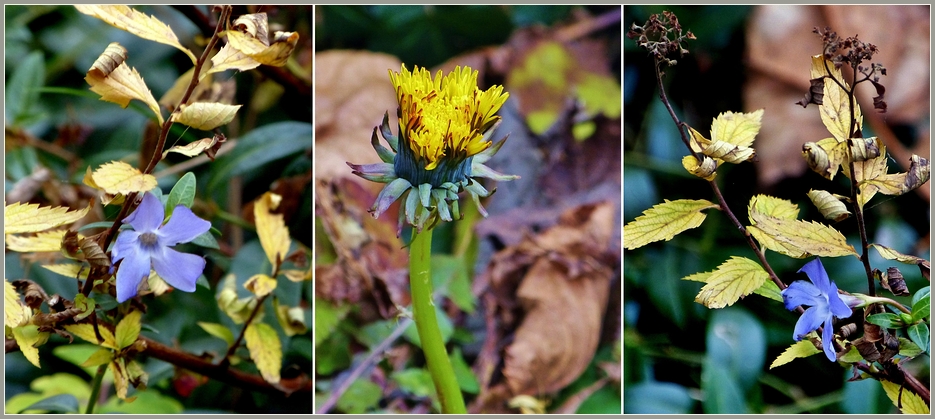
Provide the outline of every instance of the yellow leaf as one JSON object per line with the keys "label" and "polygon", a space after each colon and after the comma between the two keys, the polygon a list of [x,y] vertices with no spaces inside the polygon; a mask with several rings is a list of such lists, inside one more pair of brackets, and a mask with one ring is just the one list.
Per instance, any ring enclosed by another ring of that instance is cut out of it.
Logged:
{"label": "yellow leaf", "polygon": [[754,149],[743,146],[738,146],[722,141],[712,141],[711,144],[702,152],[707,156],[714,158],[723,160],[735,164],[754,159],[756,156]]}
{"label": "yellow leaf", "polygon": [[302,282],[307,280],[310,281],[312,276],[306,274],[306,272],[299,270],[289,269],[281,270],[281,273],[289,280],[293,282]]}
{"label": "yellow leaf", "polygon": [[67,277],[79,279],[86,279],[90,270],[90,267],[82,264],[72,263],[66,263],[62,264],[41,265],[43,268]]}
{"label": "yellow leaf", "polygon": [[753,142],[761,127],[761,122],[764,111],[763,108],[750,113],[735,113],[730,111],[722,113],[713,121],[711,131],[711,138],[712,142],[725,142],[743,148],[748,148]]}
{"label": "yellow leaf", "polygon": [[141,315],[141,311],[132,311],[125,316],[117,325],[115,331],[115,340],[118,347],[120,349],[126,348],[135,342],[139,335],[141,328],[141,323],[140,319]]}
{"label": "yellow leaf", "polygon": [[100,95],[102,100],[115,103],[126,109],[131,100],[136,99],[141,101],[149,107],[157,117],[161,125],[164,121],[158,104],[142,78],[136,69],[131,69],[125,62],[128,53],[125,48],[114,42],[109,45],[87,72],[85,79],[91,87],[90,90]]}
{"label": "yellow leaf", "polygon": [[185,145],[171,147],[162,154],[164,158],[169,152],[173,152],[185,155],[189,157],[193,157],[198,155],[217,144],[218,140],[218,136],[211,136],[213,137],[197,140]]}
{"label": "yellow leaf", "polygon": [[22,302],[18,293],[13,285],[5,278],[4,283],[4,301],[5,327],[15,328],[26,324],[31,316],[31,309]]}
{"label": "yellow leaf", "polygon": [[256,274],[246,281],[244,285],[246,289],[255,294],[257,298],[261,298],[269,294],[275,289],[277,284],[276,280],[264,274]]}
{"label": "yellow leaf", "polygon": [[786,364],[797,358],[802,358],[821,353],[821,350],[817,349],[811,341],[806,339],[807,340],[802,340],[790,346],[772,362],[769,368],[770,369]]}
{"label": "yellow leaf", "polygon": [[129,384],[129,380],[125,364],[125,359],[121,357],[116,359],[110,363],[110,367],[113,373],[115,390],[118,397],[122,400],[130,401],[127,399],[127,395]]}
{"label": "yellow leaf", "polygon": [[64,327],[66,331],[88,342],[108,348],[113,349],[118,349],[113,333],[105,327],[99,326],[100,333],[104,340],[105,341],[99,343],[95,334],[93,325],[85,323],[80,324],[65,325]]}
{"label": "yellow leaf", "polygon": [[7,249],[18,252],[57,252],[61,250],[63,237],[67,230],[61,230],[40,232],[33,236],[26,236],[6,235]]}
{"label": "yellow leaf", "polygon": [[701,152],[711,144],[711,140],[706,138],[699,132],[693,128],[689,127],[690,134],[690,138],[689,145],[693,152]]}
{"label": "yellow leaf", "polygon": [[[851,117],[850,112],[851,106],[847,92],[836,83],[828,78],[824,78],[824,91],[823,104],[819,108],[822,121],[832,135],[839,141],[845,141],[850,138],[851,128]],[[813,79],[829,75],[828,69],[833,77],[847,88],[849,88],[842,75],[840,69],[836,69],[833,63],[829,60],[825,60],[821,54],[812,57],[811,79]],[[857,123],[856,128],[862,129],[862,115],[855,99],[854,112]]]}
{"label": "yellow leaf", "polygon": [[151,270],[149,276],[147,280],[150,291],[157,296],[161,296],[171,288],[154,270]]}
{"label": "yellow leaf", "polygon": [[[833,257],[849,255],[857,255],[855,249],[847,243],[845,238],[840,232],[833,228],[822,224],[808,221],[781,219],[753,212],[752,216],[755,223],[754,227],[767,237],[779,244],[782,248],[777,248],[769,241],[761,241],[764,247],[785,254],[805,253],[818,256]],[[762,236],[757,236],[758,232],[753,234],[759,241]]]}
{"label": "yellow leaf", "polygon": [[827,179],[831,180],[845,161],[847,157],[847,141],[839,141],[834,138],[827,138],[814,143],[809,141],[803,145],[803,154],[809,167],[814,171]]}
{"label": "yellow leaf", "polygon": [[885,246],[877,244],[871,244],[871,247],[874,247],[883,258],[890,260],[896,260],[903,263],[915,265],[920,261],[924,261],[924,259],[914,256],[903,254],[895,250]]}
{"label": "yellow leaf", "polygon": [[928,406],[922,398],[905,387],[900,391],[900,385],[886,380],[879,380],[889,398],[895,406],[899,407],[902,413],[907,414],[930,414],[930,410]]}
{"label": "yellow leaf", "polygon": [[39,360],[39,355],[38,350],[34,345],[43,339],[37,325],[26,324],[26,325],[12,328],[12,332],[14,339],[27,360],[38,368],[41,368]]}
{"label": "yellow leaf", "polygon": [[172,121],[179,123],[201,130],[211,130],[219,126],[227,124],[231,122],[239,109],[243,105],[228,105],[219,103],[197,102],[189,105],[180,105],[181,112],[172,114]]}
{"label": "yellow leaf", "polygon": [[225,341],[228,345],[232,345],[234,342],[234,338],[232,333],[230,329],[223,325],[217,323],[201,322],[196,323],[204,330],[211,335],[220,338]]}
{"label": "yellow leaf", "polygon": [[83,209],[71,211],[66,207],[41,207],[37,204],[24,204],[18,202],[5,206],[4,223],[4,234],[39,232],[63,225],[72,223],[84,217],[92,209],[90,205]]}
{"label": "yellow leaf", "polygon": [[273,307],[276,313],[280,325],[287,336],[293,336],[299,334],[304,334],[308,329],[305,320],[305,316],[301,307],[291,307],[283,305],[279,305],[278,299],[273,299]]}
{"label": "yellow leaf", "polygon": [[246,327],[245,334],[246,345],[249,351],[251,359],[255,362],[257,368],[265,380],[271,383],[278,384],[280,380],[280,372],[282,361],[282,353],[281,344],[278,336],[274,329],[265,323],[259,323],[253,322]]}
{"label": "yellow leaf", "polygon": [[80,293],[75,297],[74,304],[74,308],[81,310],[79,314],[74,317],[74,321],[79,321],[89,316],[95,311],[96,305],[94,299],[89,298]]}
{"label": "yellow leaf", "polygon": [[694,175],[705,179],[706,180],[713,180],[716,176],[717,161],[709,156],[703,156],[703,161],[699,166],[697,158],[692,155],[683,156],[682,163],[683,167],[690,173]]}
{"label": "yellow leaf", "polygon": [[880,155],[875,158],[862,161],[853,161],[854,173],[850,173],[850,168],[846,165],[842,166],[844,174],[857,183],[859,189],[858,202],[859,207],[862,208],[879,190],[878,186],[868,181],[878,179],[883,179],[887,173],[887,158],[885,144],[879,143]]}
{"label": "yellow leaf", "polygon": [[767,273],[757,262],[744,258],[735,256],[722,264],[706,278],[706,283],[694,300],[712,309],[722,308],[731,305],[760,287],[770,277]]}
{"label": "yellow leaf", "polygon": [[106,206],[111,204],[118,205],[125,202],[125,196],[121,194],[108,194],[104,192],[101,187],[94,182],[90,166],[89,165],[83,178],[83,183],[99,191],[99,194],[102,204]]}
{"label": "yellow leaf", "polygon": [[82,363],[81,366],[86,367],[94,367],[112,362],[114,358],[114,354],[113,351],[105,348],[99,348],[96,352],[92,353],[87,360]]}
{"label": "yellow leaf", "polygon": [[865,183],[876,187],[882,193],[888,195],[901,195],[913,189],[917,188],[929,180],[930,174],[930,164],[928,160],[916,155],[912,155],[909,171],[906,173],[890,174],[884,175],[874,179],[867,179]]}
{"label": "yellow leaf", "polygon": [[799,211],[798,206],[790,201],[762,194],[753,196],[748,204],[748,217],[751,223],[755,224],[753,214],[756,213],[781,219],[794,220],[797,218]]}
{"label": "yellow leaf", "polygon": [[[193,67],[177,78],[175,82],[171,88],[165,92],[158,102],[163,107],[170,111],[174,110],[179,104],[190,84],[194,73],[195,68]],[[210,71],[214,63],[210,61],[206,61],[201,68],[199,82],[190,96],[190,100],[197,100],[203,93],[211,88],[213,78]]]}
{"label": "yellow leaf", "polygon": [[255,60],[246,54],[235,48],[228,42],[211,60],[213,67],[207,72],[207,74],[229,70],[246,71],[258,67],[261,63]]}
{"label": "yellow leaf", "polygon": [[673,201],[665,200],[663,204],[658,204],[647,210],[633,221],[624,226],[623,237],[624,248],[630,250],[641,247],[649,243],[662,240],[668,241],[678,234],[688,229],[698,227],[704,220],[706,215],[700,211],[711,208],[719,208],[719,206],[706,200],[691,200],[683,199]]}
{"label": "yellow leaf", "polygon": [[156,18],[137,11],[124,5],[76,5],[75,7],[82,13],[98,18],[119,29],[124,30],[145,39],[172,46],[180,50],[189,56],[193,64],[197,62],[197,57],[189,50],[181,45],[177,37],[170,27]]}
{"label": "yellow leaf", "polygon": [[810,190],[807,195],[812,202],[825,218],[836,221],[840,221],[847,218],[850,214],[843,202],[829,192],[822,190]]}
{"label": "yellow leaf", "polygon": [[104,164],[92,173],[92,177],[95,183],[101,187],[105,192],[112,194],[120,193],[125,195],[134,192],[146,192],[151,190],[157,186],[157,182],[154,176],[147,174],[143,174],[139,170],[124,162],[118,161],[114,161]]}
{"label": "yellow leaf", "polygon": [[251,296],[246,298],[238,298],[236,290],[236,279],[233,274],[229,274],[225,278],[222,283],[221,291],[217,297],[219,308],[227,314],[236,324],[240,324],[244,323],[257,304],[257,300],[255,296]]}
{"label": "yellow leaf", "polygon": [[260,242],[270,262],[275,268],[277,264],[286,258],[291,242],[288,229],[286,227],[282,214],[273,214],[271,211],[277,208],[282,197],[269,191],[256,200],[254,207],[255,222]]}
{"label": "yellow leaf", "polygon": [[754,237],[764,250],[771,250],[790,257],[800,259],[809,256],[809,254],[794,246],[778,241],[755,226],[747,226],[746,228],[749,233]]}
{"label": "yellow leaf", "polygon": [[296,32],[283,32],[279,31],[275,32],[272,42],[269,46],[263,44],[260,40],[235,30],[231,30],[226,32],[229,44],[234,48],[242,52],[262,64],[279,67],[285,66],[298,41],[300,35]]}

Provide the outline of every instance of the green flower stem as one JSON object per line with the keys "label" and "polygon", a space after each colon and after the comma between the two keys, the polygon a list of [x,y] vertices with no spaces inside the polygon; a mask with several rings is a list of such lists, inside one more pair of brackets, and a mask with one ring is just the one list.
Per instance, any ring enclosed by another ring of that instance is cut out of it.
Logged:
{"label": "green flower stem", "polygon": [[438,324],[432,298],[432,287],[430,271],[432,229],[426,229],[420,233],[413,229],[410,250],[410,280],[413,314],[422,348],[440,401],[443,413],[466,413],[464,401],[453,371]]}
{"label": "green flower stem", "polygon": [[92,386],[92,392],[89,399],[85,414],[93,414],[94,408],[98,399],[102,384],[102,381],[107,369],[108,365],[106,363],[99,366],[96,373]]}

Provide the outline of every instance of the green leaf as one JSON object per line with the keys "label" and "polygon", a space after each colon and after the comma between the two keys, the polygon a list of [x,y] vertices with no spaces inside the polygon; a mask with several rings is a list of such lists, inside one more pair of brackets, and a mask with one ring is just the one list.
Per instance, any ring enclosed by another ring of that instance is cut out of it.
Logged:
{"label": "green leaf", "polygon": [[930,286],[927,286],[920,289],[913,295],[912,302],[912,306],[915,306],[917,302],[926,297],[930,295]]}
{"label": "green leaf", "polygon": [[48,413],[78,413],[79,408],[77,399],[74,395],[68,394],[59,394],[41,400],[16,413],[22,413],[27,410],[42,410]]}
{"label": "green leaf", "polygon": [[479,393],[479,384],[469,365],[467,364],[462,355],[460,347],[455,347],[449,357],[453,368],[456,379],[461,390],[466,393],[475,394]]}
{"label": "green leaf", "polygon": [[930,335],[929,329],[927,325],[923,323],[918,323],[908,327],[907,333],[910,339],[921,349],[928,351],[930,343],[929,337]]}
{"label": "green leaf", "polygon": [[877,313],[879,314],[874,314],[867,317],[867,321],[871,323],[887,329],[899,328],[905,325],[904,324],[899,316],[893,313]]}
{"label": "green leaf", "polygon": [[785,350],[773,361],[769,368],[770,369],[786,364],[797,358],[802,358],[821,353],[812,342],[806,339],[807,340],[802,340],[792,345]]}
{"label": "green leaf", "polygon": [[431,375],[428,370],[417,368],[413,368],[395,372],[391,374],[391,379],[397,383],[401,389],[418,397],[432,397],[436,396],[434,384]]}
{"label": "green leaf", "polygon": [[219,245],[217,241],[213,236],[209,230],[193,239],[190,243],[203,247],[215,249],[219,249]]}
{"label": "green leaf", "polygon": [[126,402],[116,397],[112,397],[102,406],[98,409],[97,413],[115,413],[152,415],[159,414],[176,414],[183,413],[184,407],[180,402],[172,397],[166,396],[155,390],[146,390],[138,391],[134,394],[135,400],[132,402]]}
{"label": "green leaf", "polygon": [[899,336],[899,349],[900,347],[899,355],[911,358],[915,357],[926,351],[920,347],[910,340]]}
{"label": "green leaf", "polygon": [[842,356],[838,358],[838,361],[849,363],[856,363],[862,361],[863,357],[858,350],[856,346],[852,346],[848,352]]}
{"label": "green leaf", "polygon": [[79,366],[86,367],[95,367],[106,364],[114,360],[114,355],[113,351],[105,348],[100,348],[89,356],[87,360]]}
{"label": "green leaf", "polygon": [[433,255],[431,259],[431,274],[433,278],[433,283],[439,289],[444,289],[444,295],[450,299],[458,308],[472,315],[475,310],[476,299],[471,291],[470,287],[471,281],[463,259],[447,255]]}
{"label": "green leaf", "polygon": [[741,298],[760,288],[769,278],[768,273],[756,262],[746,258],[735,256],[722,264],[706,278],[706,283],[694,300],[712,309],[722,308],[733,304]]}
{"label": "green leaf", "polygon": [[923,319],[929,317],[930,313],[930,295],[926,295],[918,301],[914,302],[912,306],[912,317],[913,321],[918,321]]}
{"label": "green leaf", "polygon": [[25,125],[35,120],[38,116],[35,108],[39,99],[40,91],[45,82],[45,73],[44,58],[42,52],[34,51],[21,60],[17,61],[14,71],[6,85],[6,111],[7,123],[11,125]]}
{"label": "green leaf", "polygon": [[117,348],[122,349],[128,347],[136,341],[139,335],[141,328],[141,323],[140,319],[141,315],[141,311],[132,311],[125,316],[118,324],[115,329],[115,337]]}
{"label": "green leaf", "polygon": [[676,235],[686,230],[700,226],[706,216],[702,211],[711,208],[715,208],[719,206],[706,200],[694,200],[683,199],[673,201],[665,200],[663,204],[658,204],[647,210],[643,214],[624,226],[623,236],[624,248],[628,250],[635,249],[656,241],[664,240],[669,241]]}
{"label": "green leaf", "polygon": [[346,304],[337,306],[326,300],[322,299],[316,297],[314,308],[315,312],[314,320],[315,324],[314,332],[315,334],[315,346],[317,347],[329,337],[336,329],[341,320],[350,312],[351,306]]}
{"label": "green leaf", "polygon": [[204,331],[213,336],[221,339],[225,341],[229,347],[231,345],[234,343],[234,339],[233,334],[230,329],[223,325],[217,323],[201,322],[196,322]]}
{"label": "green leaf", "polygon": [[375,407],[376,407],[382,396],[382,390],[380,386],[367,379],[359,378],[350,385],[345,393],[341,395],[336,404],[337,408],[343,412],[349,414],[362,414]]}
{"label": "green leaf", "polygon": [[312,147],[312,126],[308,123],[294,122],[290,121],[269,124],[251,131],[239,139],[237,144],[231,152],[217,159],[208,184],[208,189],[213,190],[232,177],[258,168],[268,163]]}
{"label": "green leaf", "polygon": [[760,287],[753,291],[753,293],[757,294],[781,303],[785,301],[782,299],[781,291],[775,283],[770,280],[766,280]]}
{"label": "green leaf", "polygon": [[196,191],[196,182],[195,175],[191,172],[186,172],[173,187],[165,204],[165,211],[167,218],[171,215],[177,205],[183,205],[186,207],[191,208],[193,204]]}

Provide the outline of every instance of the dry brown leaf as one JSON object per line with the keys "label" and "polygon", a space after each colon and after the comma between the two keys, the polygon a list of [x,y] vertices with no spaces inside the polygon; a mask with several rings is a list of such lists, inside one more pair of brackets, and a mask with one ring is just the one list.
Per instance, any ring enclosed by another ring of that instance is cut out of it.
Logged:
{"label": "dry brown leaf", "polygon": [[240,51],[261,64],[279,67],[284,66],[298,42],[299,36],[298,32],[283,32],[279,31],[274,34],[272,45],[264,45],[262,41],[258,39],[237,31],[228,31],[227,35],[229,43],[232,47]]}
{"label": "dry brown leaf", "polygon": [[101,95],[101,100],[112,102],[126,108],[131,100],[136,99],[142,101],[155,113],[161,125],[163,119],[158,104],[151,92],[138,72],[126,65],[127,50],[118,43],[112,42],[95,62],[87,73],[85,79],[91,86],[90,90]]}

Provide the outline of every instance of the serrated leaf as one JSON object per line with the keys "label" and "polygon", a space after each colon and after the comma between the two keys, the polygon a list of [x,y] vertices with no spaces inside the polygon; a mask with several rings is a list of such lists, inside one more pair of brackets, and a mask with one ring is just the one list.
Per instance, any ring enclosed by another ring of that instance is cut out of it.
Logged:
{"label": "serrated leaf", "polygon": [[213,66],[207,73],[212,73],[230,70],[246,71],[258,67],[260,63],[248,55],[237,49],[228,42],[211,60]]}
{"label": "serrated leaf", "polygon": [[274,267],[286,258],[291,242],[288,229],[286,228],[283,216],[280,214],[275,214],[270,211],[277,209],[282,197],[271,192],[266,192],[260,198],[255,201],[254,210],[254,216],[260,243],[270,262]]}
{"label": "serrated leaf", "polygon": [[844,170],[845,175],[857,183],[859,189],[858,204],[861,208],[872,199],[879,190],[878,186],[868,181],[885,177],[887,172],[887,162],[886,147],[881,142],[879,146],[880,150],[880,155],[875,158],[857,162],[853,162],[854,168],[854,174],[850,173],[850,168],[846,165],[842,166]]}
{"label": "serrated leaf", "polygon": [[99,343],[94,331],[93,325],[85,323],[81,324],[65,325],[64,327],[66,331],[88,342],[108,348],[117,350],[118,349],[113,333],[105,327],[101,326],[98,329],[104,341]]}
{"label": "serrated leaf", "polygon": [[299,34],[296,32],[283,32],[279,31],[275,32],[272,42],[269,46],[265,45],[259,40],[247,34],[235,30],[231,30],[226,32],[229,44],[235,49],[243,53],[261,64],[279,67],[285,66],[299,39]]}
{"label": "serrated leaf", "polygon": [[220,103],[198,102],[187,105],[180,105],[180,112],[172,114],[171,120],[201,130],[211,130],[219,126],[230,123],[242,105],[228,105]]}
{"label": "serrated leaf", "polygon": [[161,124],[164,120],[157,102],[142,78],[135,68],[130,68],[125,62],[127,55],[126,49],[113,41],[99,57],[88,71],[85,79],[91,87],[90,90],[100,95],[102,100],[115,103],[126,109],[132,99],[140,100],[152,110]]}
{"label": "serrated leaf", "polygon": [[257,274],[248,279],[243,286],[258,298],[261,298],[271,293],[276,287],[277,281],[269,276],[264,274]]}
{"label": "serrated leaf", "polygon": [[[851,128],[851,104],[847,92],[835,82],[826,78],[823,91],[824,95],[823,102],[819,107],[822,122],[833,136],[840,141],[845,141],[850,138]],[[831,60],[825,60],[822,55],[812,56],[811,78],[813,79],[829,75],[839,82],[844,85],[844,88],[849,88],[840,70],[836,68]],[[862,129],[862,117],[860,108],[855,99],[854,108],[854,116],[857,122],[856,129]]]}
{"label": "serrated leaf", "polygon": [[837,222],[847,218],[850,214],[843,202],[829,192],[822,190],[810,190],[807,195],[812,202],[824,217]]}
{"label": "serrated leaf", "polygon": [[864,180],[864,184],[873,186],[880,192],[887,195],[898,196],[917,188],[929,180],[930,174],[930,165],[929,160],[912,154],[909,171],[905,173],[890,174],[882,175],[876,178]]}
{"label": "serrated leaf", "polygon": [[65,263],[63,264],[42,265],[40,266],[48,270],[67,277],[79,279],[86,279],[91,268],[82,264],[70,263]]}
{"label": "serrated leaf", "polygon": [[86,208],[72,211],[65,207],[41,207],[37,204],[25,204],[17,202],[5,206],[4,221],[4,235],[23,233],[39,232],[63,225],[72,223],[84,217],[91,209],[90,205]]}
{"label": "serrated leaf", "polygon": [[246,327],[245,335],[246,345],[257,368],[265,380],[271,383],[278,384],[280,380],[280,372],[282,361],[282,353],[281,344],[278,336],[273,328],[264,323],[252,323]]}
{"label": "serrated leaf", "polygon": [[117,325],[115,331],[115,337],[116,343],[119,349],[126,348],[135,342],[139,336],[141,328],[141,323],[140,319],[141,315],[141,311],[132,311],[125,316]]}
{"label": "serrated leaf", "polygon": [[903,388],[898,384],[884,380],[879,380],[886,394],[895,406],[900,407],[901,412],[905,414],[930,414],[930,409],[923,399],[918,395],[914,393],[907,388]]}
{"label": "serrated leaf", "polygon": [[722,264],[706,278],[706,283],[694,300],[712,309],[722,308],[733,304],[741,298],[751,293],[762,286],[769,278],[768,273],[756,262],[749,259],[735,256]]}
{"label": "serrated leaf", "polygon": [[4,302],[5,326],[13,328],[26,324],[32,313],[30,308],[24,304],[14,286],[5,278],[4,283]]}
{"label": "serrated leaf", "polygon": [[[858,255],[852,245],[847,244],[845,237],[840,232],[833,228],[819,223],[799,220],[781,219],[753,212],[751,216],[759,233],[754,233],[754,237],[761,233],[772,240],[760,241],[763,246],[775,251],[786,254],[805,253],[825,257],[833,257],[849,255]],[[779,247],[774,247],[778,243]]]}
{"label": "serrated leaf", "polygon": [[719,141],[713,141],[703,152],[704,155],[732,163],[739,163],[750,160],[755,158],[755,151],[751,148],[733,145],[727,142]]}
{"label": "serrated leaf", "polygon": [[673,201],[665,200],[663,204],[658,204],[647,210],[633,221],[624,226],[623,235],[624,248],[630,250],[641,247],[649,243],[662,240],[670,240],[676,235],[688,229],[698,227],[704,220],[706,215],[700,211],[711,208],[718,208],[719,206],[706,200],[693,200],[683,199]]}
{"label": "serrated leaf", "polygon": [[82,13],[98,18],[113,26],[148,40],[172,46],[184,52],[191,60],[193,64],[197,62],[197,57],[189,50],[180,44],[178,39],[170,27],[153,16],[150,16],[124,5],[76,5],[75,7]]}
{"label": "serrated leaf", "polygon": [[748,204],[748,217],[752,225],[756,223],[752,215],[756,213],[780,219],[791,220],[797,219],[799,210],[797,205],[788,200],[762,194],[753,196]]}
{"label": "serrated leaf", "polygon": [[225,341],[229,347],[231,345],[234,343],[234,338],[233,334],[229,328],[223,325],[217,323],[201,322],[196,322],[204,331],[213,336],[221,339]]}
{"label": "serrated leaf", "polygon": [[193,204],[196,191],[196,182],[195,175],[191,172],[186,172],[173,187],[166,201],[165,208],[165,213],[167,217],[171,216],[176,206],[182,205],[190,209]]}
{"label": "serrated leaf", "polygon": [[61,250],[62,240],[67,229],[59,230],[40,232],[33,236],[28,236],[6,235],[7,250],[19,252],[57,252]]}
{"label": "serrated leaf", "polygon": [[92,173],[92,180],[108,194],[122,194],[126,195],[133,192],[146,192],[151,190],[157,186],[157,182],[155,177],[149,174],[144,174],[134,167],[122,161],[112,161],[102,165]]}
{"label": "serrated leaf", "polygon": [[105,348],[100,348],[89,356],[90,357],[79,366],[86,367],[93,367],[101,365],[107,364],[113,361],[114,357],[113,351]]}
{"label": "serrated leaf", "polygon": [[764,112],[763,108],[750,113],[745,113],[723,112],[713,121],[711,131],[711,138],[712,142],[724,142],[745,148],[750,146],[753,142],[761,127],[761,122]]}
{"label": "serrated leaf", "polygon": [[769,368],[770,369],[786,364],[797,358],[803,358],[821,353],[821,352],[810,340],[802,340],[797,342],[786,349],[772,362]]}
{"label": "serrated leaf", "polygon": [[827,179],[832,180],[840,167],[847,157],[847,142],[838,140],[832,137],[821,140],[816,143],[808,142],[804,144],[802,153],[809,167],[814,171]]}
{"label": "serrated leaf", "polygon": [[217,144],[218,139],[215,135],[210,138],[204,138],[185,145],[171,147],[162,154],[164,158],[169,152],[173,152],[185,155],[189,157],[194,157]]}
{"label": "serrated leaf", "polygon": [[28,361],[38,368],[41,368],[39,360],[39,355],[38,350],[34,345],[39,342],[42,338],[37,325],[28,324],[26,325],[12,328],[12,333],[15,341],[23,354]]}

